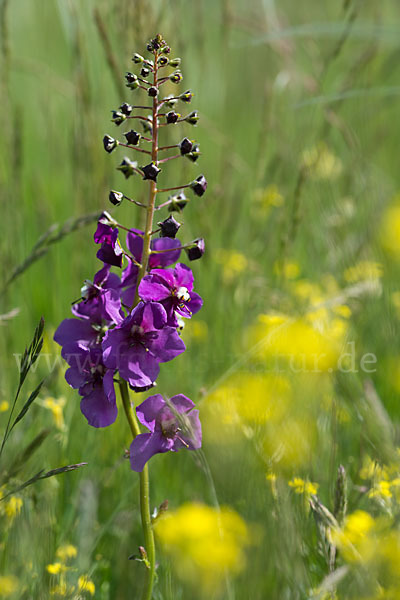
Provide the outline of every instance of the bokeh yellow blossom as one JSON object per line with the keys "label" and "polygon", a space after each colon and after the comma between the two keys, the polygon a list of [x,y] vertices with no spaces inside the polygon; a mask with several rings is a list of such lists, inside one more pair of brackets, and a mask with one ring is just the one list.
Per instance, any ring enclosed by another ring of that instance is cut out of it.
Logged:
{"label": "bokeh yellow blossom", "polygon": [[297,494],[314,495],[318,493],[319,483],[313,483],[307,480],[303,480],[303,479],[299,477],[295,477],[287,483],[288,485],[294,489]]}
{"label": "bokeh yellow blossom", "polygon": [[344,271],[344,279],[349,283],[353,283],[361,281],[370,280],[379,280],[383,275],[383,265],[380,263],[372,261],[360,261],[352,266],[348,268]]}
{"label": "bokeh yellow blossom", "polygon": [[271,184],[263,188],[255,190],[254,201],[252,205],[255,215],[258,215],[266,217],[270,212],[271,208],[283,206],[284,202],[284,198],[276,184]]}
{"label": "bokeh yellow blossom", "polygon": [[11,496],[7,501],[5,504],[4,509],[6,516],[11,520],[12,520],[17,516],[20,514],[23,505],[23,501],[21,497]]}
{"label": "bokeh yellow blossom", "polygon": [[342,161],[334,154],[323,141],[317,145],[304,151],[302,157],[302,163],[312,178],[320,180],[332,180],[337,178],[341,173],[343,169]]}
{"label": "bokeh yellow blossom", "polygon": [[177,573],[181,578],[189,583],[200,585],[206,591],[215,590],[224,580],[225,572],[229,572],[233,575],[238,573],[245,567],[245,548],[250,542],[249,530],[245,522],[238,514],[228,507],[222,507],[220,511],[214,508],[198,503],[187,503],[175,511],[169,511],[155,523],[155,531],[166,553],[170,556]]}
{"label": "bokeh yellow blossom", "polygon": [[78,580],[78,590],[81,591],[87,592],[92,596],[96,595],[95,594],[95,585],[91,579],[87,576],[85,575],[81,575]]}
{"label": "bokeh yellow blossom", "polygon": [[375,552],[375,541],[371,535],[375,522],[372,516],[364,510],[357,510],[349,515],[345,520],[343,528],[332,530],[331,535],[333,543],[338,546],[345,560],[349,562],[368,561],[372,558]]}
{"label": "bokeh yellow blossom", "polygon": [[15,576],[9,575],[0,575],[0,598],[6,598],[17,592],[19,585],[18,580]]}
{"label": "bokeh yellow blossom", "polygon": [[400,259],[400,194],[394,198],[392,203],[385,211],[383,215],[380,231],[380,238],[383,248],[395,259]]}
{"label": "bokeh yellow blossom", "polygon": [[57,428],[61,431],[65,431],[65,425],[63,413],[63,409],[66,403],[66,399],[63,397],[56,399],[52,397],[48,397],[43,400],[42,405],[45,408],[51,411],[54,422]]}
{"label": "bokeh yellow blossom", "polygon": [[224,283],[228,284],[235,281],[238,276],[245,271],[248,264],[247,258],[241,253],[234,250],[218,249],[215,253],[216,262],[221,266],[222,272],[222,276]]}
{"label": "bokeh yellow blossom", "polygon": [[67,569],[66,568],[63,564],[59,562],[54,562],[56,563],[48,564],[46,567],[47,572],[52,575],[56,575],[65,571]]}
{"label": "bokeh yellow blossom", "polygon": [[6,401],[4,400],[0,402],[0,413],[2,412],[6,412],[9,408],[9,403]]}
{"label": "bokeh yellow blossom", "polygon": [[61,546],[57,549],[56,554],[57,558],[59,558],[62,562],[66,562],[68,559],[73,558],[77,556],[77,548],[74,546],[70,544],[66,544],[66,545]]}

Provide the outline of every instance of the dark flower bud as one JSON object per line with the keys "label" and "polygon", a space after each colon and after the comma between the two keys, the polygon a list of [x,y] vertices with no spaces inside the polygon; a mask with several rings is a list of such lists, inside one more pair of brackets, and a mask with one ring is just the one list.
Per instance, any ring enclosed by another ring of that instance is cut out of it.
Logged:
{"label": "dark flower bud", "polygon": [[147,49],[149,52],[153,52],[154,50],[153,44],[152,41],[147,44]]}
{"label": "dark flower bud", "polygon": [[124,76],[127,82],[127,87],[133,90],[138,88],[140,84],[139,83],[137,75],[134,74],[130,72],[126,72],[128,73]]}
{"label": "dark flower bud", "polygon": [[112,190],[111,190],[109,194],[109,200],[113,205],[118,206],[120,205],[123,199],[124,195],[120,192]]}
{"label": "dark flower bud", "polygon": [[169,60],[169,65],[175,68],[179,67],[181,63],[181,58],[177,57]]}
{"label": "dark flower bud", "polygon": [[124,115],[129,116],[131,113],[133,109],[133,107],[129,104],[125,102],[120,106],[120,110]]}
{"label": "dark flower bud", "polygon": [[175,124],[178,120],[180,116],[180,114],[175,112],[176,111],[171,111],[166,114],[166,122],[170,124]]}
{"label": "dark flower bud", "polygon": [[187,154],[192,151],[193,146],[193,142],[189,140],[189,139],[185,137],[180,143],[179,146],[181,155],[183,155]]}
{"label": "dark flower bud", "polygon": [[118,127],[126,118],[126,116],[123,112],[119,111],[111,111],[112,113],[112,117],[111,121],[115,123]]}
{"label": "dark flower bud", "polygon": [[161,34],[157,34],[157,36],[153,39],[151,43],[154,50],[157,50],[161,48],[165,43],[163,39],[162,38]]}
{"label": "dark flower bud", "polygon": [[178,101],[179,100],[172,95],[168,95],[170,96],[166,96],[163,100],[164,103],[171,108],[175,107],[174,106]]}
{"label": "dark flower bud", "polygon": [[171,48],[167,45],[162,48],[163,55],[164,54],[169,54],[171,52]]}
{"label": "dark flower bud", "polygon": [[158,174],[162,171],[154,164],[156,163],[152,162],[140,169],[143,171],[143,179],[145,180],[149,180],[156,181]]}
{"label": "dark flower bud", "polygon": [[176,71],[170,75],[169,78],[172,83],[177,84],[181,82],[183,78],[182,74],[180,71]]}
{"label": "dark flower bud", "polygon": [[[141,123],[144,133],[148,133],[148,134],[152,135],[153,128],[152,127],[152,122],[146,121],[141,121]],[[149,118],[151,118],[150,116]]]}
{"label": "dark flower bud", "polygon": [[185,117],[184,116],[184,121],[188,122],[189,124],[196,125],[199,119],[199,116],[197,111],[193,111],[190,113]]}
{"label": "dark flower bud", "polygon": [[148,89],[148,95],[151,97],[157,97],[157,96],[159,92],[157,88],[158,87],[152,86]]}
{"label": "dark flower bud", "polygon": [[98,223],[109,226],[113,228],[114,228],[119,224],[113,218],[107,211],[103,211],[98,221]]}
{"label": "dark flower bud", "polygon": [[174,196],[170,196],[169,199],[171,202],[168,206],[169,213],[170,212],[181,212],[185,207],[189,200],[182,191],[180,194]]}
{"label": "dark flower bud", "polygon": [[160,58],[159,56],[158,63],[160,67],[162,67],[166,66],[169,62],[169,59],[165,56],[161,56]]}
{"label": "dark flower bud", "polygon": [[137,167],[137,163],[138,162],[132,161],[128,158],[126,156],[117,168],[117,170],[120,170],[124,175],[127,180],[130,176],[135,174],[135,170]]}
{"label": "dark flower bud", "polygon": [[144,67],[142,67],[141,72],[141,76],[144,78],[148,77],[149,73],[150,75],[150,70],[148,68]]}
{"label": "dark flower bud", "polygon": [[134,130],[127,131],[129,132],[124,133],[124,135],[128,143],[129,144],[134,146],[138,145],[139,142],[141,137],[141,134]]}
{"label": "dark flower bud", "polygon": [[178,231],[181,226],[181,224],[177,222],[173,216],[170,216],[162,222],[157,223],[161,228],[160,237],[176,238],[175,237]]}
{"label": "dark flower bud", "polygon": [[106,134],[103,138],[103,142],[104,148],[106,152],[110,153],[117,147],[118,143],[118,141]]}
{"label": "dark flower bud", "polygon": [[185,246],[185,250],[190,261],[196,260],[201,258],[203,256],[205,249],[205,243],[203,238],[199,238],[195,240],[191,243],[192,244]]}
{"label": "dark flower bud", "polygon": [[200,175],[200,176],[190,183],[190,187],[194,192],[196,195],[201,197],[205,192],[207,188],[207,181],[204,175]]}
{"label": "dark flower bud", "polygon": [[140,55],[137,53],[136,52],[133,56],[132,61],[136,64],[141,64],[144,60],[144,58]]}
{"label": "dark flower bud", "polygon": [[179,99],[183,102],[190,103],[192,99],[194,94],[189,90],[185,91],[187,92],[182,93],[179,97]]}
{"label": "dark flower bud", "polygon": [[200,148],[199,144],[194,144],[191,152],[187,154],[186,153],[186,157],[192,161],[192,162],[196,162],[198,158],[200,155]]}

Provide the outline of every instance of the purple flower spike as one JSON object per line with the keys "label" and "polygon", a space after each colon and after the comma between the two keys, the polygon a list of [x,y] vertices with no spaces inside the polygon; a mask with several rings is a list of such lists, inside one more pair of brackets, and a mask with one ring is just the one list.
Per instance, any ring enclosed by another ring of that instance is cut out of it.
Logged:
{"label": "purple flower spike", "polygon": [[153,302],[146,303],[140,302],[126,319],[114,329],[107,332],[102,344],[103,350],[104,364],[110,369],[118,369],[122,378],[129,382],[130,386],[137,391],[153,385],[159,374],[159,363],[168,362],[185,351],[185,345],[174,328],[166,325],[167,317],[165,309],[159,303]]}
{"label": "purple flower spike", "polygon": [[[159,267],[166,267],[175,263],[179,258],[181,251],[181,243],[179,240],[170,238],[158,238],[151,241],[151,249],[160,252],[160,254],[151,254],[149,260],[148,269],[150,270]],[[126,289],[122,296],[123,303],[127,306],[131,306],[134,300],[137,278],[139,269],[132,261],[122,273],[121,283],[121,287]],[[126,241],[129,250],[134,259],[139,263],[141,263],[143,247],[143,232],[139,230],[133,229],[127,235]]]}
{"label": "purple flower spike", "polygon": [[102,219],[100,219],[94,236],[94,240],[96,244],[102,243],[100,250],[96,254],[97,258],[107,264],[119,267],[122,267],[123,252],[118,240],[118,229],[102,222]]}
{"label": "purple flower spike", "polygon": [[193,275],[191,269],[184,264],[178,263],[174,269],[156,269],[150,272],[150,274],[144,277],[139,286],[139,294],[142,299],[146,301],[156,301],[161,303],[165,309],[167,314],[167,325],[174,327],[178,327],[178,320],[177,315],[188,318],[199,311],[202,305],[202,299],[197,293],[193,292]]}
{"label": "purple flower spike", "polygon": [[63,348],[62,356],[71,367],[66,371],[65,377],[70,386],[78,390],[82,398],[80,406],[82,412],[91,426],[98,428],[110,425],[116,420],[118,409],[117,409],[113,378],[115,370],[109,370],[103,365],[101,347],[87,348],[79,344],[74,344]]}
{"label": "purple flower spike", "polygon": [[198,410],[194,410],[194,403],[188,398],[182,394],[175,395],[171,399],[166,401],[159,393],[146,399],[136,410],[139,421],[150,430],[150,433],[139,434],[133,441],[130,447],[130,461],[132,470],[139,472],[143,470],[146,462],[155,454],[171,451],[175,452],[184,447],[190,450],[201,448],[202,433]]}

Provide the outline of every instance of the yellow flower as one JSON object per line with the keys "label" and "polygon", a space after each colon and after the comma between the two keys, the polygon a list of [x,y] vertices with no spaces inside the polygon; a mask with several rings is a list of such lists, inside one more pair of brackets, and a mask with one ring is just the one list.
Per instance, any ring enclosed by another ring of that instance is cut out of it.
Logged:
{"label": "yellow flower", "polygon": [[5,507],[5,512],[8,518],[12,520],[17,516],[19,515],[23,504],[23,500],[20,498],[15,496],[11,496],[9,500],[6,502]]}
{"label": "yellow flower", "polygon": [[50,595],[59,596],[66,596],[70,591],[74,591],[73,590],[68,590],[67,585],[65,581],[61,581],[60,583],[50,589]]}
{"label": "yellow flower", "polygon": [[390,489],[391,485],[391,482],[384,480],[382,480],[375,483],[373,488],[369,491],[368,496],[370,498],[378,498],[383,499],[388,498],[392,498],[392,493]]}
{"label": "yellow flower", "polygon": [[341,174],[343,166],[341,160],[332,153],[324,142],[322,142],[317,145],[309,149],[306,149],[303,153],[302,159],[303,165],[307,168],[309,175],[315,179],[324,179],[331,180],[336,178]]}
{"label": "yellow flower", "polygon": [[393,258],[398,259],[400,258],[400,195],[397,195],[394,199],[392,204],[386,210],[383,216],[380,231],[380,237],[381,243],[384,248]]}
{"label": "yellow flower", "polygon": [[314,495],[318,493],[319,484],[306,481],[298,477],[294,477],[291,481],[288,482],[288,485],[293,488],[296,493],[299,494]]}
{"label": "yellow flower", "polygon": [[269,214],[271,207],[281,207],[284,203],[284,199],[278,188],[276,184],[271,184],[264,188],[256,190],[255,195],[255,200],[254,205],[255,211],[261,215],[266,216]]}
{"label": "yellow flower", "polygon": [[352,562],[356,562],[361,561],[366,562],[372,558],[376,550],[376,543],[372,535],[375,522],[372,516],[368,513],[362,510],[357,510],[349,515],[345,520],[343,528],[332,530],[331,535],[333,543],[339,547],[345,560]]}
{"label": "yellow flower", "polygon": [[57,549],[56,554],[56,555],[62,562],[66,562],[69,558],[73,558],[77,556],[77,548],[74,546],[70,544],[66,544],[66,545],[61,546]]}
{"label": "yellow flower", "polygon": [[200,585],[209,591],[224,581],[225,571],[229,571],[233,574],[239,573],[244,567],[245,563],[244,548],[250,543],[248,527],[241,517],[230,508],[224,507],[219,510],[199,503],[187,503],[175,511],[167,513],[155,523],[155,531],[162,544],[165,551],[171,558],[179,576],[194,585]]}
{"label": "yellow flower", "polygon": [[219,249],[215,251],[216,261],[221,265],[222,269],[222,273],[223,279],[225,283],[230,283],[236,279],[246,268],[248,264],[246,257],[242,253],[232,250]]}
{"label": "yellow flower", "polygon": [[13,594],[17,591],[19,586],[17,578],[13,576],[0,576],[0,597],[7,597]]}
{"label": "yellow flower", "polygon": [[90,580],[88,576],[84,575],[81,575],[78,580],[78,587],[79,591],[86,591],[92,596],[94,596],[95,592],[95,587],[94,582]]}
{"label": "yellow flower", "polygon": [[0,413],[2,412],[6,412],[9,408],[9,404],[6,400],[0,402]]}
{"label": "yellow flower", "polygon": [[66,567],[62,564],[59,562],[55,562],[57,563],[48,564],[46,567],[47,572],[52,575],[56,575],[66,570]]}
{"label": "yellow flower", "polygon": [[61,397],[57,400],[51,397],[48,397],[43,400],[42,405],[44,407],[51,411],[56,427],[61,431],[65,431],[65,426],[63,414],[63,408],[66,403],[65,397]]}
{"label": "yellow flower", "polygon": [[360,261],[353,266],[348,268],[344,272],[344,277],[347,282],[352,283],[368,280],[377,280],[383,277],[383,268],[382,264],[377,262],[371,261]]}
{"label": "yellow flower", "polygon": [[275,273],[279,275],[282,274],[285,279],[295,279],[299,276],[300,272],[300,266],[297,262],[293,261],[285,261],[282,265],[279,261],[275,263],[274,268]]}

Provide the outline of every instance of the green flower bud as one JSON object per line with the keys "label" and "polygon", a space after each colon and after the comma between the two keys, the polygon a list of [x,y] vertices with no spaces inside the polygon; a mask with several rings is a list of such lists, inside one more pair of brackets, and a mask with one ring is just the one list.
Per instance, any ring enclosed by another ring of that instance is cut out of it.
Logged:
{"label": "green flower bud", "polygon": [[125,119],[126,121],[126,116],[123,112],[119,111],[111,111],[112,113],[112,117],[111,121],[115,123],[118,127]]}
{"label": "green flower bud", "polygon": [[182,74],[180,71],[176,71],[170,75],[169,78],[172,83],[177,84],[181,82],[183,78]]}
{"label": "green flower bud", "polygon": [[133,56],[132,61],[136,64],[141,64],[144,60],[144,58],[140,55],[137,53],[136,52]]}
{"label": "green flower bud", "polygon": [[168,206],[168,211],[171,212],[182,212],[189,200],[182,191],[181,193],[177,195],[171,196],[168,198],[171,202]]}
{"label": "green flower bud", "polygon": [[175,68],[179,67],[181,63],[181,58],[177,57],[169,60],[169,65]]}
{"label": "green flower bud", "polygon": [[164,56],[160,56],[158,60],[158,64],[161,68],[162,67],[166,66],[169,62],[169,61],[168,57]]}
{"label": "green flower bud", "polygon": [[193,111],[187,115],[183,120],[191,124],[192,125],[196,125],[199,119],[199,116],[197,111]]}
{"label": "green flower bud", "polygon": [[185,91],[187,92],[182,93],[179,97],[179,99],[183,102],[190,103],[192,99],[194,94],[189,90]]}
{"label": "green flower bud", "polygon": [[137,89],[140,86],[137,75],[134,74],[130,72],[128,72],[125,76],[127,83],[126,82],[127,87],[133,90]]}
{"label": "green flower bud", "polygon": [[120,170],[124,175],[127,180],[132,174],[133,176],[136,172],[135,170],[137,167],[137,162],[133,161],[132,161],[128,158],[126,156],[117,168],[117,170]]}

